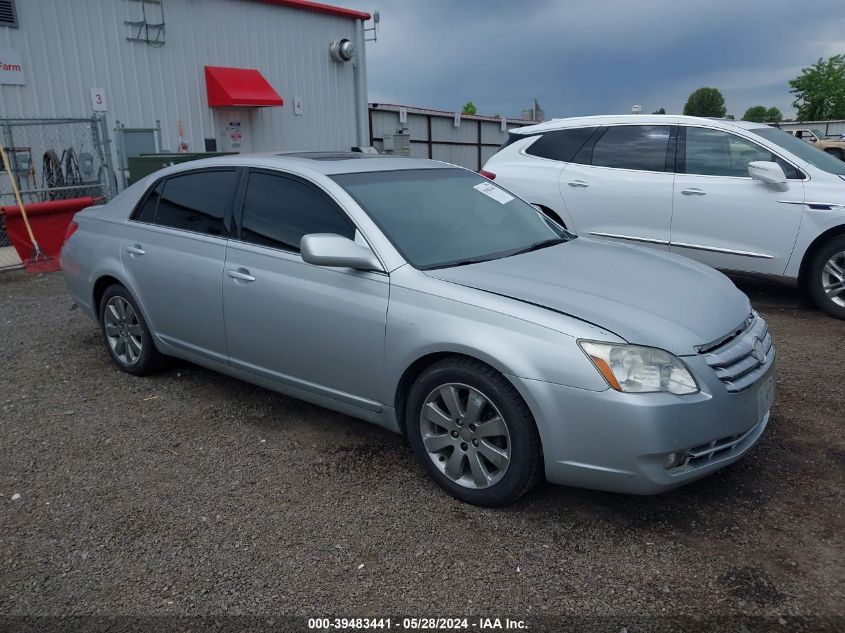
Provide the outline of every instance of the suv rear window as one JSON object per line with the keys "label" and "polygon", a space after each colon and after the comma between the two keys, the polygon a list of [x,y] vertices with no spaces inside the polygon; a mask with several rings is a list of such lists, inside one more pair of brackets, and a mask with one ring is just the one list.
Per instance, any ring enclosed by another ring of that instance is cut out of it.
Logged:
{"label": "suv rear window", "polygon": [[527,154],[558,161],[571,162],[580,149],[595,132],[599,128],[596,126],[591,127],[583,127],[549,131],[545,133],[525,150]]}
{"label": "suv rear window", "polygon": [[592,155],[592,165],[597,166],[647,171],[666,171],[667,153],[670,138],[671,126],[665,125],[621,125],[610,126],[595,144]]}

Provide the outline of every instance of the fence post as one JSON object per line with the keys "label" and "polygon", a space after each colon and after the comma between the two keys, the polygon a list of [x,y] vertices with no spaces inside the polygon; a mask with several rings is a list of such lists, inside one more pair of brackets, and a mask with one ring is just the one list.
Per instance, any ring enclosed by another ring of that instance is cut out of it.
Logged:
{"label": "fence post", "polygon": [[113,157],[111,146],[111,140],[109,136],[107,117],[103,113],[100,117],[100,124],[102,137],[102,141],[105,151],[105,158],[107,169],[107,182],[106,189],[109,195],[109,200],[117,194],[116,187],[113,191],[113,184],[117,185],[116,175],[114,170]]}

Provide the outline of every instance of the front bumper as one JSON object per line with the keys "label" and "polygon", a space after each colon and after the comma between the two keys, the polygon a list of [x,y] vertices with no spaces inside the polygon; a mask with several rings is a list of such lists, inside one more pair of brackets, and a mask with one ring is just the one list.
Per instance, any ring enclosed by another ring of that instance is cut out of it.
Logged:
{"label": "front bumper", "polygon": [[[761,436],[769,420],[769,398],[763,390],[773,389],[775,353],[772,349],[764,370],[752,385],[738,393],[730,393],[701,355],[683,359],[697,378],[701,392],[681,397],[665,393],[625,394],[611,389],[596,392],[510,376],[534,414],[543,443],[546,477],[552,483],[634,494],[656,494],[696,480],[740,459]],[[682,457],[680,465],[666,468],[667,456],[674,453]]]}

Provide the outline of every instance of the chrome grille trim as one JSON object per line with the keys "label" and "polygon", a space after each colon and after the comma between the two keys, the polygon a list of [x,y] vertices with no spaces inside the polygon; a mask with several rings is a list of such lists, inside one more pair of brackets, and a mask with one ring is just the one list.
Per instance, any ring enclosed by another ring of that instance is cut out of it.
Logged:
{"label": "chrome grille trim", "polygon": [[[710,366],[729,392],[739,392],[751,386],[770,367],[774,360],[773,342],[765,321],[753,312],[743,327],[722,338],[720,343],[704,345],[699,348],[706,363]],[[765,358],[762,363],[755,355],[755,338],[761,341]]]}

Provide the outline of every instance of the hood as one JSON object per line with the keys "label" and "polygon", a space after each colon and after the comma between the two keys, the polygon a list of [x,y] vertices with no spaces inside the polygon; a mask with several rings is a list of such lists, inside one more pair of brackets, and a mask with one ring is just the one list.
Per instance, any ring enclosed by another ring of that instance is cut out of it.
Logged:
{"label": "hood", "polygon": [[476,264],[425,271],[431,277],[538,305],[578,318],[613,332],[630,343],[663,348],[677,355],[693,355],[695,347],[718,339],[743,322],[751,310],[748,298],[724,275],[708,267],[683,257],[640,247],[608,243],[580,237],[568,242],[536,251]]}

